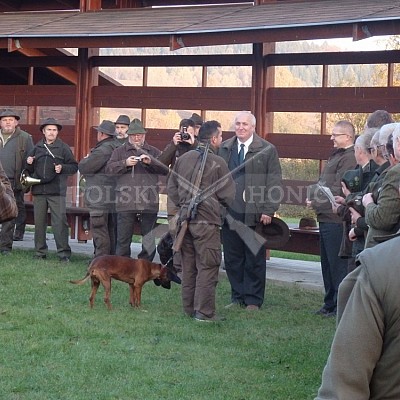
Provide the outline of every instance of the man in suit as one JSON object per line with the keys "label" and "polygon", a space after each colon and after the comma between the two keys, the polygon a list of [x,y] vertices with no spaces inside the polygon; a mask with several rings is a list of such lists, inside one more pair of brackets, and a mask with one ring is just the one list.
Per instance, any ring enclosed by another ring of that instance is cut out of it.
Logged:
{"label": "man in suit", "polygon": [[275,213],[279,207],[281,196],[281,168],[277,151],[273,145],[256,134],[256,118],[250,112],[242,111],[235,116],[235,136],[223,142],[218,153],[227,163],[236,184],[236,193],[234,203],[227,209],[227,217],[222,229],[225,268],[231,285],[231,303],[226,307],[239,306],[244,307],[248,310],[258,310],[262,305],[264,300],[266,276],[266,249],[264,245],[258,247],[256,251],[248,246],[247,239],[254,243],[255,237],[255,229],[258,224],[270,224]]}

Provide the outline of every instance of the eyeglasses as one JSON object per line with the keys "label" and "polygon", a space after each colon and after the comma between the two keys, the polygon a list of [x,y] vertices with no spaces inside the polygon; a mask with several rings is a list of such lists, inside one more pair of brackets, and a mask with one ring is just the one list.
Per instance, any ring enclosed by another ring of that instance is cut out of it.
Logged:
{"label": "eyeglasses", "polygon": [[341,133],[342,134],[331,134],[331,137],[336,137],[346,135],[347,136],[349,135],[345,134]]}
{"label": "eyeglasses", "polygon": [[376,150],[377,151],[380,147],[384,147],[385,149],[386,145],[385,144],[381,144],[376,146],[370,147],[367,148],[367,149],[371,154],[372,150]]}

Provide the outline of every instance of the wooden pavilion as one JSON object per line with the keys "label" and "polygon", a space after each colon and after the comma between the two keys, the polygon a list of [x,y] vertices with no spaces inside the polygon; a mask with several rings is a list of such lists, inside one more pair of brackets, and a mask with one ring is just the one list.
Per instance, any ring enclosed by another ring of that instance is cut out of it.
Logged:
{"label": "wooden pavilion", "polygon": [[[194,110],[206,118],[209,111],[229,111],[250,110],[257,116],[257,132],[275,144],[282,158],[325,160],[332,146],[326,131],[326,114],[337,112],[369,113],[379,108],[394,113],[400,112],[400,88],[394,84],[400,57],[400,51],[344,52],[289,54],[275,54],[274,49],[277,42],[318,39],[351,38],[356,41],[375,36],[400,34],[400,0],[259,0],[255,1],[153,0],[0,0],[0,107],[11,106],[22,112],[21,125],[37,139],[41,136],[37,127],[54,107],[58,107],[58,117],[64,124],[63,139],[73,147],[77,160],[85,155],[93,144],[92,128],[99,123],[99,108],[140,108],[142,121],[147,125],[147,109]],[[330,66],[347,64],[384,64],[387,70],[386,86],[374,87],[329,87],[328,70]],[[156,87],[147,85],[147,72],[150,67],[169,67],[199,66],[202,70],[202,84],[197,87]],[[273,116],[279,112],[308,112],[321,114],[320,135],[282,133],[274,132]],[[321,87],[275,87],[274,74],[275,66],[322,66]],[[207,68],[214,66],[249,66],[252,70],[251,87],[207,87]],[[175,56],[173,51],[186,47],[220,45],[225,44],[252,44],[252,52],[248,54],[186,55]],[[99,67],[117,67],[134,66],[144,69],[142,86],[124,86],[99,71]],[[170,54],[153,56],[100,56],[100,48],[128,48],[169,48]],[[161,127],[150,129],[149,142],[162,149],[174,130]],[[285,182],[286,187],[298,187],[306,183],[292,179]],[[66,52],[66,48],[77,48],[77,55]]]}

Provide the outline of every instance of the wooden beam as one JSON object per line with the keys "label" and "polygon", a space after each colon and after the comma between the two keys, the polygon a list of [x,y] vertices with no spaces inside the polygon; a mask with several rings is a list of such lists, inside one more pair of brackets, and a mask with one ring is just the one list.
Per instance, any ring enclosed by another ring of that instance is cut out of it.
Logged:
{"label": "wooden beam", "polygon": [[[19,48],[94,48],[129,47],[169,47],[169,36],[167,35],[162,36],[152,35],[142,36],[98,36],[62,37],[35,37],[13,38],[14,40],[18,40]],[[8,48],[8,42],[4,45],[4,41],[0,41],[0,45],[4,48]]]}
{"label": "wooden beam", "polygon": [[400,62],[400,50],[388,50],[386,51],[371,51],[349,52],[335,52],[313,53],[297,53],[275,54],[270,54],[265,56],[268,66],[307,65],[333,65],[356,64],[367,64],[398,63]]}
{"label": "wooden beam", "polygon": [[10,68],[11,65],[13,68],[30,67],[41,67],[45,68],[58,66],[76,68],[77,66],[77,57],[71,56],[55,56],[25,57],[16,53],[12,55],[2,55],[0,58],[0,68]]}
{"label": "wooden beam", "polygon": [[[45,66],[51,71],[73,84],[77,84],[77,72],[65,66],[49,66]],[[37,49],[25,49],[22,48],[17,51],[22,54],[28,58],[45,58],[47,54]],[[70,57],[65,57],[68,58]]]}
{"label": "wooden beam", "polygon": [[175,55],[151,56],[95,56],[90,59],[90,66],[108,67],[112,66],[119,67],[129,67],[142,66],[155,67],[162,66],[162,67],[177,66],[251,66],[253,62],[253,57],[251,54],[245,55],[237,54],[239,55],[187,55],[189,56],[183,55],[178,57]]}
{"label": "wooden beam", "polygon": [[283,134],[273,133],[268,133],[268,140],[276,146],[280,157],[283,158],[309,159],[320,160],[326,160],[331,152],[333,147],[329,135],[307,134],[293,134],[287,133]]}
{"label": "wooden beam", "polygon": [[36,85],[32,86],[26,85],[1,85],[0,98],[0,104],[6,104],[13,107],[20,106],[56,106],[75,107],[75,94],[76,90],[75,86],[69,85]]}
{"label": "wooden beam", "polygon": [[128,108],[185,109],[204,110],[237,111],[250,109],[251,103],[251,88],[225,88],[161,87],[127,87],[129,86],[120,87],[98,86],[93,88],[93,107],[99,107]]}
{"label": "wooden beam", "polygon": [[366,113],[370,113],[377,109],[384,109],[391,113],[396,113],[400,112],[400,87],[341,87],[339,88],[271,88],[268,90],[267,105],[267,111],[272,112],[326,112],[330,113],[337,112]]}

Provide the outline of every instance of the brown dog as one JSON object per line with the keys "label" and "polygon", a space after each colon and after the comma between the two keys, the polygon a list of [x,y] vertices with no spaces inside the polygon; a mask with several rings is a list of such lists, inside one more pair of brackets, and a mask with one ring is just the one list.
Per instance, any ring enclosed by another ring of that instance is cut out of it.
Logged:
{"label": "brown dog", "polygon": [[86,276],[83,279],[70,281],[71,283],[80,285],[86,282],[90,276],[92,283],[92,291],[89,299],[91,308],[93,307],[96,294],[100,284],[101,283],[105,289],[105,294],[104,301],[109,309],[111,309],[110,295],[111,293],[111,278],[128,283],[130,287],[130,304],[134,307],[139,307],[141,302],[141,293],[143,285],[148,281],[154,280],[155,284],[169,289],[171,280],[179,284],[181,280],[166,267],[143,259],[134,259],[126,257],[111,255],[105,255],[93,259],[89,266]]}

